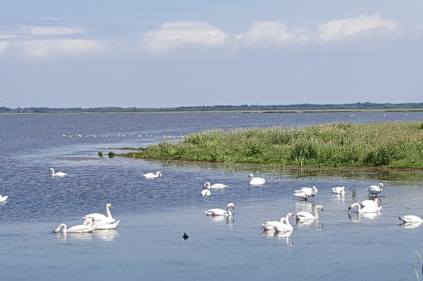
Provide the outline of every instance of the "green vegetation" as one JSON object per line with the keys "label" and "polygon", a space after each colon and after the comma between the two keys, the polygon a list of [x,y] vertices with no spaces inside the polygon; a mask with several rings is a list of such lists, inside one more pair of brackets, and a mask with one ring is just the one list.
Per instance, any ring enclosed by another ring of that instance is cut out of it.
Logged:
{"label": "green vegetation", "polygon": [[256,163],[269,164],[275,166],[296,165],[303,166],[308,165],[337,167],[346,166],[350,167],[359,166],[410,168],[423,168],[423,122],[390,122],[388,123],[354,124],[350,123],[335,123],[298,128],[285,128],[281,127],[236,129],[228,131],[218,129],[189,134],[181,142],[173,143],[164,141],[129,153],[125,156],[147,159],[186,160],[220,162],[229,166],[233,163]]}

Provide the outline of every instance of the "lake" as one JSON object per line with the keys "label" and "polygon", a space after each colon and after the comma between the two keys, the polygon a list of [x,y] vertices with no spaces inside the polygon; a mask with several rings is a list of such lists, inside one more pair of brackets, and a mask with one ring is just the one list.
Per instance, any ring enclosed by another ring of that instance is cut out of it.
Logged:
{"label": "lake", "polygon": [[[412,228],[402,226],[398,217],[409,213],[423,217],[423,171],[401,171],[362,169],[283,169],[249,165],[235,165],[226,170],[223,165],[206,163],[146,161],[118,157],[110,158],[106,155],[123,147],[142,147],[165,140],[177,141],[187,134],[208,129],[281,126],[295,127],[334,122],[360,123],[423,120],[423,112],[289,113],[214,113],[69,114],[0,115],[0,146],[2,150],[0,195],[9,195],[7,202],[0,204],[0,280],[7,280],[219,280],[227,279],[240,280],[278,279],[289,280],[417,280],[415,270],[421,274],[422,264],[416,252],[423,254],[423,226]],[[95,212],[105,213],[106,203],[113,203],[112,216],[122,221],[116,230],[98,231],[88,234],[52,234],[53,230],[62,222],[70,226],[82,223],[84,215]],[[294,230],[289,236],[263,232],[261,222],[278,220],[289,212],[312,211],[316,203],[325,206],[318,221],[307,225],[290,220]],[[381,182],[385,185],[379,197],[382,202],[382,212],[373,216],[346,211],[351,203],[367,199],[366,187]],[[230,201],[235,204],[234,215],[228,219],[208,217],[203,211],[212,208],[224,208]],[[318,194],[307,202],[299,200],[292,193],[303,186],[317,186]],[[225,190],[213,190],[210,197],[199,196],[205,181],[228,184]],[[266,178],[264,186],[250,186],[248,180],[249,173]],[[156,179],[143,179],[143,173],[160,171],[164,176]],[[65,178],[52,178],[48,168],[69,173]],[[331,193],[334,186],[344,186],[347,192],[341,197]],[[182,237],[184,232],[190,236],[186,241]],[[97,153],[104,152],[103,160]]]}

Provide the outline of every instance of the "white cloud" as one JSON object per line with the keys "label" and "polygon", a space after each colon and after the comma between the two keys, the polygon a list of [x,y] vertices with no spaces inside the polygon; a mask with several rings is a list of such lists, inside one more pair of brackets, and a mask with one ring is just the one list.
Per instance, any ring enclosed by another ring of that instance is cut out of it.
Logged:
{"label": "white cloud", "polygon": [[64,56],[76,56],[90,53],[94,53],[104,50],[101,44],[95,41],[88,40],[66,39],[60,39],[58,40],[30,40],[14,41],[0,42],[0,55],[7,55],[33,57],[40,57],[44,58],[49,57]]}
{"label": "white cloud", "polygon": [[237,37],[241,42],[250,47],[257,47],[276,46],[292,42],[304,42],[308,40],[307,32],[309,32],[305,29],[288,30],[285,25],[279,22],[268,21],[266,22],[255,22],[248,31],[248,32]]}
{"label": "white cloud", "polygon": [[54,26],[21,26],[19,29],[19,33],[23,34],[32,35],[45,35],[52,36],[63,35],[80,34],[89,32],[86,29],[82,28],[67,27],[59,26],[60,27]]}
{"label": "white cloud", "polygon": [[337,20],[333,20],[319,26],[318,29],[318,35],[320,40],[326,42],[348,38],[349,38],[361,35],[369,35],[367,36],[378,34],[392,32],[397,30],[398,26],[395,21],[388,19],[384,19],[381,15],[377,14],[369,15],[360,15],[354,18],[349,18]]}
{"label": "white cloud", "polygon": [[147,32],[143,34],[143,39],[141,44],[141,48],[148,51],[161,53],[169,51],[176,48],[180,48],[186,46],[197,46],[216,47],[220,47],[224,45],[228,36],[229,35],[217,28],[205,22],[189,21],[184,22],[180,21],[178,22],[172,22],[163,24],[159,29],[153,31]]}

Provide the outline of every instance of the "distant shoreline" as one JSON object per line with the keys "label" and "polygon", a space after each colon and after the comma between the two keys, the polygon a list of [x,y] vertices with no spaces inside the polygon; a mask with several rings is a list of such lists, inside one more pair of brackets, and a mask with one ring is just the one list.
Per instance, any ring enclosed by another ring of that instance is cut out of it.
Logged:
{"label": "distant shoreline", "polygon": [[341,104],[304,104],[282,105],[229,105],[199,106],[187,106],[160,108],[140,108],[132,107],[128,108],[118,107],[107,107],[85,108],[80,107],[68,108],[29,107],[25,108],[14,108],[0,107],[0,114],[5,114],[9,113],[22,114],[59,113],[154,113],[177,112],[229,112],[252,113],[307,113],[356,112],[371,111],[394,112],[423,112],[423,103],[372,103],[367,102],[363,103]]}

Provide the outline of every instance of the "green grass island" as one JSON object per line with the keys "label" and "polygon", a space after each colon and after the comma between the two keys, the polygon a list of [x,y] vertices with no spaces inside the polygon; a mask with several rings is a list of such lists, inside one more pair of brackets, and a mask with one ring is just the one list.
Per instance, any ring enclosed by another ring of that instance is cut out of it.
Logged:
{"label": "green grass island", "polygon": [[423,169],[423,122],[413,122],[382,122],[365,124],[343,123],[333,123],[292,128],[284,127],[256,128],[258,127],[227,130],[217,129],[204,131],[187,135],[182,140],[175,142],[164,140],[156,144],[139,148],[124,148],[132,151],[119,155],[127,157],[156,160],[176,160],[218,162],[230,167],[233,163],[247,163],[266,164],[276,167],[285,167],[286,165],[328,167],[377,167]]}

